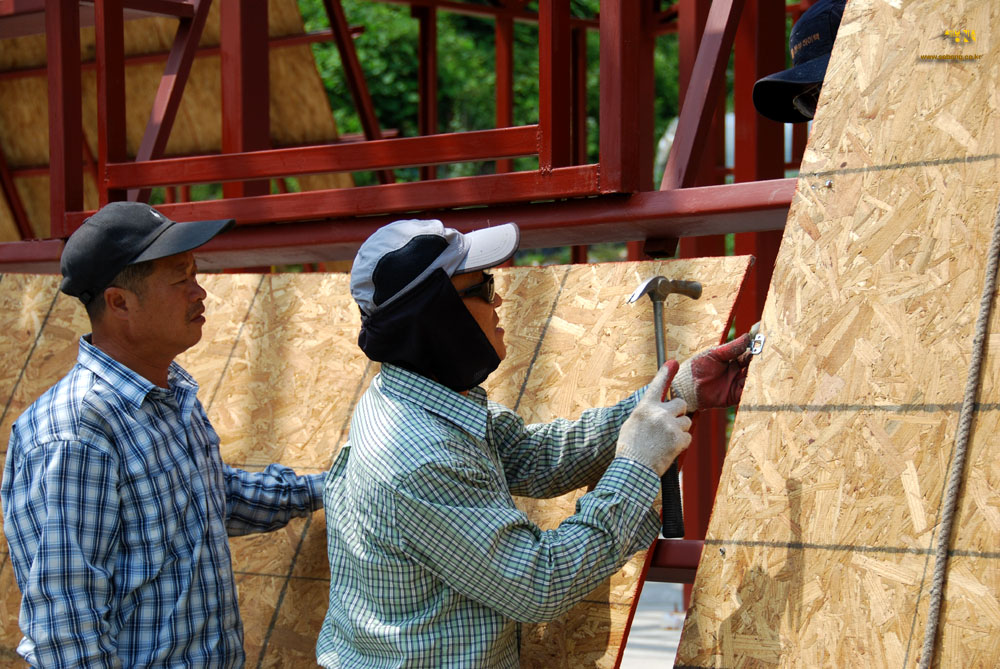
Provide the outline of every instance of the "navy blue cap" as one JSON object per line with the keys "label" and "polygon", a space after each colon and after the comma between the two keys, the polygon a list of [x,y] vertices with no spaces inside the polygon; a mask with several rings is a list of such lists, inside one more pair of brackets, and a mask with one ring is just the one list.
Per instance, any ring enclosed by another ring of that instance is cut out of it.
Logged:
{"label": "navy blue cap", "polygon": [[87,219],[67,240],[60,259],[60,267],[63,278],[60,287],[62,292],[78,298],[86,305],[103,292],[126,266],[193,250],[234,225],[234,219],[176,223],[147,204],[136,202],[111,202]]}
{"label": "navy blue cap", "polygon": [[755,107],[763,116],[779,122],[802,122],[810,120],[792,103],[795,97],[813,87],[822,84],[847,0],[819,0],[805,11],[791,29],[789,43],[793,64],[791,68],[762,78],[755,83],[752,96]]}

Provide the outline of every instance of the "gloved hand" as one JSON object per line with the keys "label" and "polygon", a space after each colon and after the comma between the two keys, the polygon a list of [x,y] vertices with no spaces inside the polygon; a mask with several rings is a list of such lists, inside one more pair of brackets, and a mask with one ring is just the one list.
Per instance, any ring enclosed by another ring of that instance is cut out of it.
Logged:
{"label": "gloved hand", "polygon": [[707,349],[684,361],[671,386],[675,396],[682,397],[686,402],[689,413],[701,409],[726,407],[738,404],[747,374],[747,369],[752,356],[748,349],[751,342],[751,335],[746,333],[728,343]]}
{"label": "gloved hand", "polygon": [[617,442],[616,457],[624,457],[648,466],[661,477],[678,455],[686,449],[691,441],[690,429],[692,421],[685,414],[687,405],[679,398],[664,402],[665,391],[677,372],[679,366],[675,360],[669,360],[659,371],[647,388],[646,392],[620,430]]}

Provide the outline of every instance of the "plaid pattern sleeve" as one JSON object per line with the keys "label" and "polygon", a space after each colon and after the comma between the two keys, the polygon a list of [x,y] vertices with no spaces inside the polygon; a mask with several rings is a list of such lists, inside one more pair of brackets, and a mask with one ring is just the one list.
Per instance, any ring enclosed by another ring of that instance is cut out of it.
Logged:
{"label": "plaid pattern sleeve", "polygon": [[[316,648],[323,667],[396,667],[400,666],[517,667],[518,661],[517,622],[550,620],[568,610],[655,538],[660,522],[652,506],[660,485],[652,470],[625,459],[610,460],[607,443],[630,410],[631,399],[606,412],[595,412],[580,421],[563,421],[538,430],[508,419],[478,391],[463,397],[427,379],[385,364],[359,405],[352,421],[350,442],[338,457],[328,477],[325,494],[331,574],[330,603]],[[540,469],[550,481],[537,486],[548,490],[591,475],[587,457],[597,456],[604,471],[594,491],[580,498],[576,513],[554,530],[542,531],[514,506],[505,466],[521,467],[521,478],[530,478],[526,455],[505,457],[519,450],[562,452]],[[555,472],[561,465],[580,470],[563,476]]]}
{"label": "plaid pattern sleeve", "polygon": [[230,469],[221,462],[218,439],[196,397],[197,385],[178,365],[171,366],[169,388],[157,388],[82,339],[77,365],[26,410],[13,425],[0,492],[11,562],[22,597],[19,622],[23,637],[17,651],[35,667],[189,666],[198,667],[240,667],[244,664],[243,635],[227,537],[228,521],[247,531],[270,529],[293,515],[308,513],[318,505],[322,476],[295,478],[283,469],[251,474]]}
{"label": "plaid pattern sleeve", "polygon": [[489,403],[492,429],[489,436],[500,456],[507,482],[513,494],[533,498],[550,498],[596,483],[612,462],[620,428],[641,398],[643,390],[639,390],[612,407],[585,410],[577,421],[558,419],[549,423],[528,425],[513,411],[494,403]]}
{"label": "plaid pattern sleeve", "polygon": [[323,484],[327,473],[299,476],[290,468],[272,463],[261,473],[251,473],[224,465],[227,496],[227,531],[230,536],[269,531],[283,527],[292,518],[306,515],[322,507]]}

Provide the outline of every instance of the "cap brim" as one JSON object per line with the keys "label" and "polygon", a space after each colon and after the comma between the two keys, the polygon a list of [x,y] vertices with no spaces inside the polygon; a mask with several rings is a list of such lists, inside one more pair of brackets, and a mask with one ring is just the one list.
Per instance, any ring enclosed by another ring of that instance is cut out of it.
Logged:
{"label": "cap brim", "polygon": [[470,272],[485,269],[499,265],[511,258],[517,250],[519,243],[519,229],[514,223],[507,223],[497,226],[476,230],[464,235],[469,247],[468,253],[455,272]]}
{"label": "cap brim", "polygon": [[823,82],[830,56],[826,54],[789,69],[770,75],[759,80],[754,85],[752,95],[755,108],[764,116],[775,121],[792,123],[809,121],[810,119],[799,112],[792,103],[794,97],[810,87]]}
{"label": "cap brim", "polygon": [[235,219],[208,221],[178,222],[168,228],[148,247],[128,264],[133,264],[162,258],[192,250],[206,243],[217,235],[227,230],[235,224]]}

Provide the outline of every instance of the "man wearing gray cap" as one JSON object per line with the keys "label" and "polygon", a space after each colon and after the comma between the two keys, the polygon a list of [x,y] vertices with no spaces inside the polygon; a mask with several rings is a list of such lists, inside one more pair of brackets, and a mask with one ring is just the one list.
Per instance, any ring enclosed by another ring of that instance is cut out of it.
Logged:
{"label": "man wearing gray cap", "polygon": [[[567,611],[656,537],[661,523],[653,507],[663,473],[690,442],[688,408],[721,406],[738,399],[745,374],[748,337],[697,356],[680,367],[671,360],[649,384],[612,407],[585,411],[578,420],[528,425],[510,409],[489,401],[480,385],[505,357],[506,349],[496,310],[503,301],[486,269],[507,261],[518,247],[518,226],[507,224],[462,234],[434,220],[403,220],[378,229],[360,248],[351,271],[351,291],[363,314],[359,344],[369,358],[383,364],[353,414],[349,440],[338,455],[327,478],[325,498],[331,578],[328,609],[317,644],[317,659],[323,667],[518,667],[519,623],[550,621]],[[543,531],[515,506],[512,495],[550,498],[590,484],[596,487],[578,500],[576,512],[555,530]],[[673,390],[685,399],[661,400],[675,373]]]}
{"label": "man wearing gray cap", "polygon": [[23,637],[17,651],[34,667],[240,667],[244,665],[243,634],[227,536],[269,531],[321,507],[324,474],[301,476],[278,464],[252,474],[223,464],[218,439],[197,396],[197,383],[173,359],[200,340],[206,294],[197,281],[193,250],[233,225],[233,220],[177,223],[145,204],[116,201],[95,212],[67,241],[61,259],[62,291],[84,302],[93,332],[81,338],[76,366],[23,413],[12,428],[0,494],[11,561],[22,596],[19,621]]}

